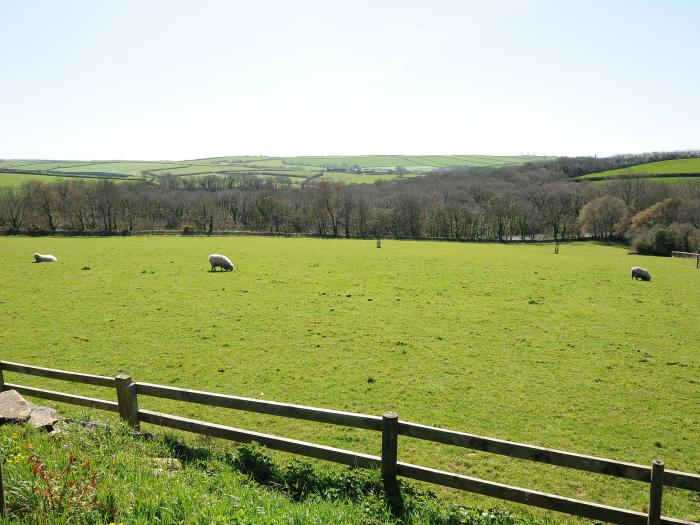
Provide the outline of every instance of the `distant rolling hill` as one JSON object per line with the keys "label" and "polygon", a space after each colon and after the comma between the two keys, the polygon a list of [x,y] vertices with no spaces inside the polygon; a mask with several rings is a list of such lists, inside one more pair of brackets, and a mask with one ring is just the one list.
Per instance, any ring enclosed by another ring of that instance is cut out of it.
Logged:
{"label": "distant rolling hill", "polygon": [[519,164],[549,158],[540,156],[435,155],[418,156],[386,155],[371,155],[367,156],[315,156],[293,157],[245,156],[220,157],[180,161],[117,161],[111,160],[95,161],[29,160],[0,160],[0,186],[20,185],[29,180],[106,179],[117,181],[127,181],[151,179],[166,175],[192,177],[215,174],[246,174],[264,178],[284,176],[297,183],[309,180],[326,180],[350,183],[369,183],[379,180],[391,180],[401,177],[417,176],[440,169],[454,167],[494,167]]}
{"label": "distant rolling hill", "polygon": [[660,181],[673,182],[697,177],[700,182],[700,158],[688,158],[684,159],[670,160],[646,163],[613,170],[588,174],[577,178],[576,180],[586,180],[604,182],[617,179],[634,178],[638,178],[647,179],[651,181]]}

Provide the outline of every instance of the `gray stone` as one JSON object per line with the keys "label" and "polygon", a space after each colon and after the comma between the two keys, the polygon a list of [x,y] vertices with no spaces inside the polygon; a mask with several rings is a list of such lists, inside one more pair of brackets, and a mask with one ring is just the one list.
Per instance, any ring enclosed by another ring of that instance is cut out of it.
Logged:
{"label": "gray stone", "polygon": [[24,422],[29,419],[33,407],[15,390],[8,390],[0,393],[0,423],[9,422]]}
{"label": "gray stone", "polygon": [[59,419],[55,410],[35,405],[27,401],[15,390],[8,390],[0,393],[0,424],[8,422],[24,423],[28,423],[36,428],[51,431],[54,425]]}
{"label": "gray stone", "polygon": [[36,428],[51,431],[53,430],[53,426],[59,419],[57,412],[53,409],[39,406],[32,404],[32,410],[29,418],[28,423]]}

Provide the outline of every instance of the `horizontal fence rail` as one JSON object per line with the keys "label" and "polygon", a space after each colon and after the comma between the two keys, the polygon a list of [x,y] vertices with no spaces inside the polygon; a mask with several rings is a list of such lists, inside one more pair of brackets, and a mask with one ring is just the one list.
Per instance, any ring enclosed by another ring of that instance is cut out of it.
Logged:
{"label": "horizontal fence rail", "polygon": [[700,253],[686,252],[676,251],[672,251],[672,257],[685,258],[700,258]]}
{"label": "horizontal fence rail", "polygon": [[2,370],[24,374],[38,376],[66,381],[113,388],[116,382],[116,378],[75,372],[71,372],[21,364],[5,361],[1,361]]}
{"label": "horizontal fence rail", "polygon": [[246,443],[254,441],[272,449],[362,468],[380,467],[381,461],[379,457],[359,453],[275,436],[212,423],[144,410],[139,410],[140,421],[156,425],[229,440],[241,443]]}
{"label": "horizontal fence rail", "polygon": [[[127,374],[110,377],[58,370],[4,361],[0,361],[0,391],[12,389],[25,395],[118,413],[133,429],[140,429],[140,422],[242,443],[257,442],[271,449],[360,468],[380,468],[386,492],[390,498],[397,493],[398,476],[591,519],[626,525],[699,525],[661,515],[662,490],[664,486],[700,492],[700,475],[664,469],[663,462],[655,461],[651,467],[438,428],[399,420],[395,413],[385,413],[382,417],[221,394],[133,381]],[[647,483],[650,488],[648,513],[612,507],[503,484],[398,461],[398,436],[403,436],[527,460]],[[143,409],[138,408],[138,396],[146,396],[283,417],[377,431],[382,435],[382,457],[356,452]],[[3,372],[10,372],[98,386],[115,388],[116,402],[4,382]]]}
{"label": "horizontal fence rail", "polygon": [[8,383],[4,383],[4,390],[15,390],[19,393],[24,395],[31,396],[54,401],[113,412],[119,412],[119,407],[117,402],[110,401],[71,394],[30,387]]}
{"label": "horizontal fence rail", "polygon": [[[487,496],[587,518],[626,525],[646,525],[648,518],[647,514],[564,497],[465,476],[414,465],[398,462],[398,469],[399,475],[412,479],[454,488]],[[669,524],[687,525],[693,522],[664,517],[661,517],[661,523]]]}
{"label": "horizontal fence rail", "polygon": [[221,407],[291,418],[372,430],[381,431],[382,417],[339,411],[260,400],[256,399],[226,395],[146,383],[135,382],[137,394],[141,395],[157,397],[203,405]]}
{"label": "horizontal fence rail", "polygon": [[[647,482],[651,481],[651,467],[591,456],[491,438],[400,421],[398,431],[400,435],[497,454],[580,470],[633,480]],[[700,491],[700,475],[667,470],[664,474],[664,485],[696,491]]]}

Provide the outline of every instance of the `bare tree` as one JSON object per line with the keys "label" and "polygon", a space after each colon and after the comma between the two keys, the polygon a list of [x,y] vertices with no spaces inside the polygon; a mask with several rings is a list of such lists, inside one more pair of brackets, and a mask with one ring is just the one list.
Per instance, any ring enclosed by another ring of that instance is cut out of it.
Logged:
{"label": "bare tree", "polygon": [[613,237],[617,223],[624,217],[626,210],[625,204],[622,199],[608,195],[592,200],[583,207],[579,216],[579,227],[583,232],[591,234],[596,238],[609,239]]}
{"label": "bare tree", "polygon": [[9,231],[14,232],[18,232],[23,224],[25,216],[25,212],[28,206],[28,198],[25,189],[18,189],[10,186],[0,190],[0,215],[9,226]]}

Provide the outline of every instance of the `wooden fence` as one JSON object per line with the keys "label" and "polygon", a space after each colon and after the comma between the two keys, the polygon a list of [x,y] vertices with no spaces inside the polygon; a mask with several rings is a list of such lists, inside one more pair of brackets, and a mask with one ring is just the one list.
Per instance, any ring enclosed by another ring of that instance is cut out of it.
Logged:
{"label": "wooden fence", "polygon": [[672,257],[679,258],[692,258],[696,259],[696,268],[700,269],[700,253],[684,252],[676,251],[672,251]]}
{"label": "wooden fence", "polygon": [[[244,443],[254,441],[273,449],[361,468],[380,468],[387,495],[396,495],[398,476],[591,519],[624,525],[690,525],[694,523],[661,515],[663,486],[700,492],[700,475],[664,469],[664,463],[657,460],[647,466],[568,452],[437,428],[399,420],[397,414],[390,412],[377,416],[282,403],[132,381],[128,375],[108,377],[0,361],[0,391],[13,389],[24,395],[118,413],[135,430],[145,423]],[[404,436],[558,466],[649,483],[649,504],[647,513],[602,505],[489,481],[398,461],[398,436]],[[381,432],[381,457],[236,428],[142,409],[138,405],[139,396],[157,397],[202,405],[219,407],[369,430]],[[4,382],[3,371],[116,389],[117,402],[59,392]]]}

